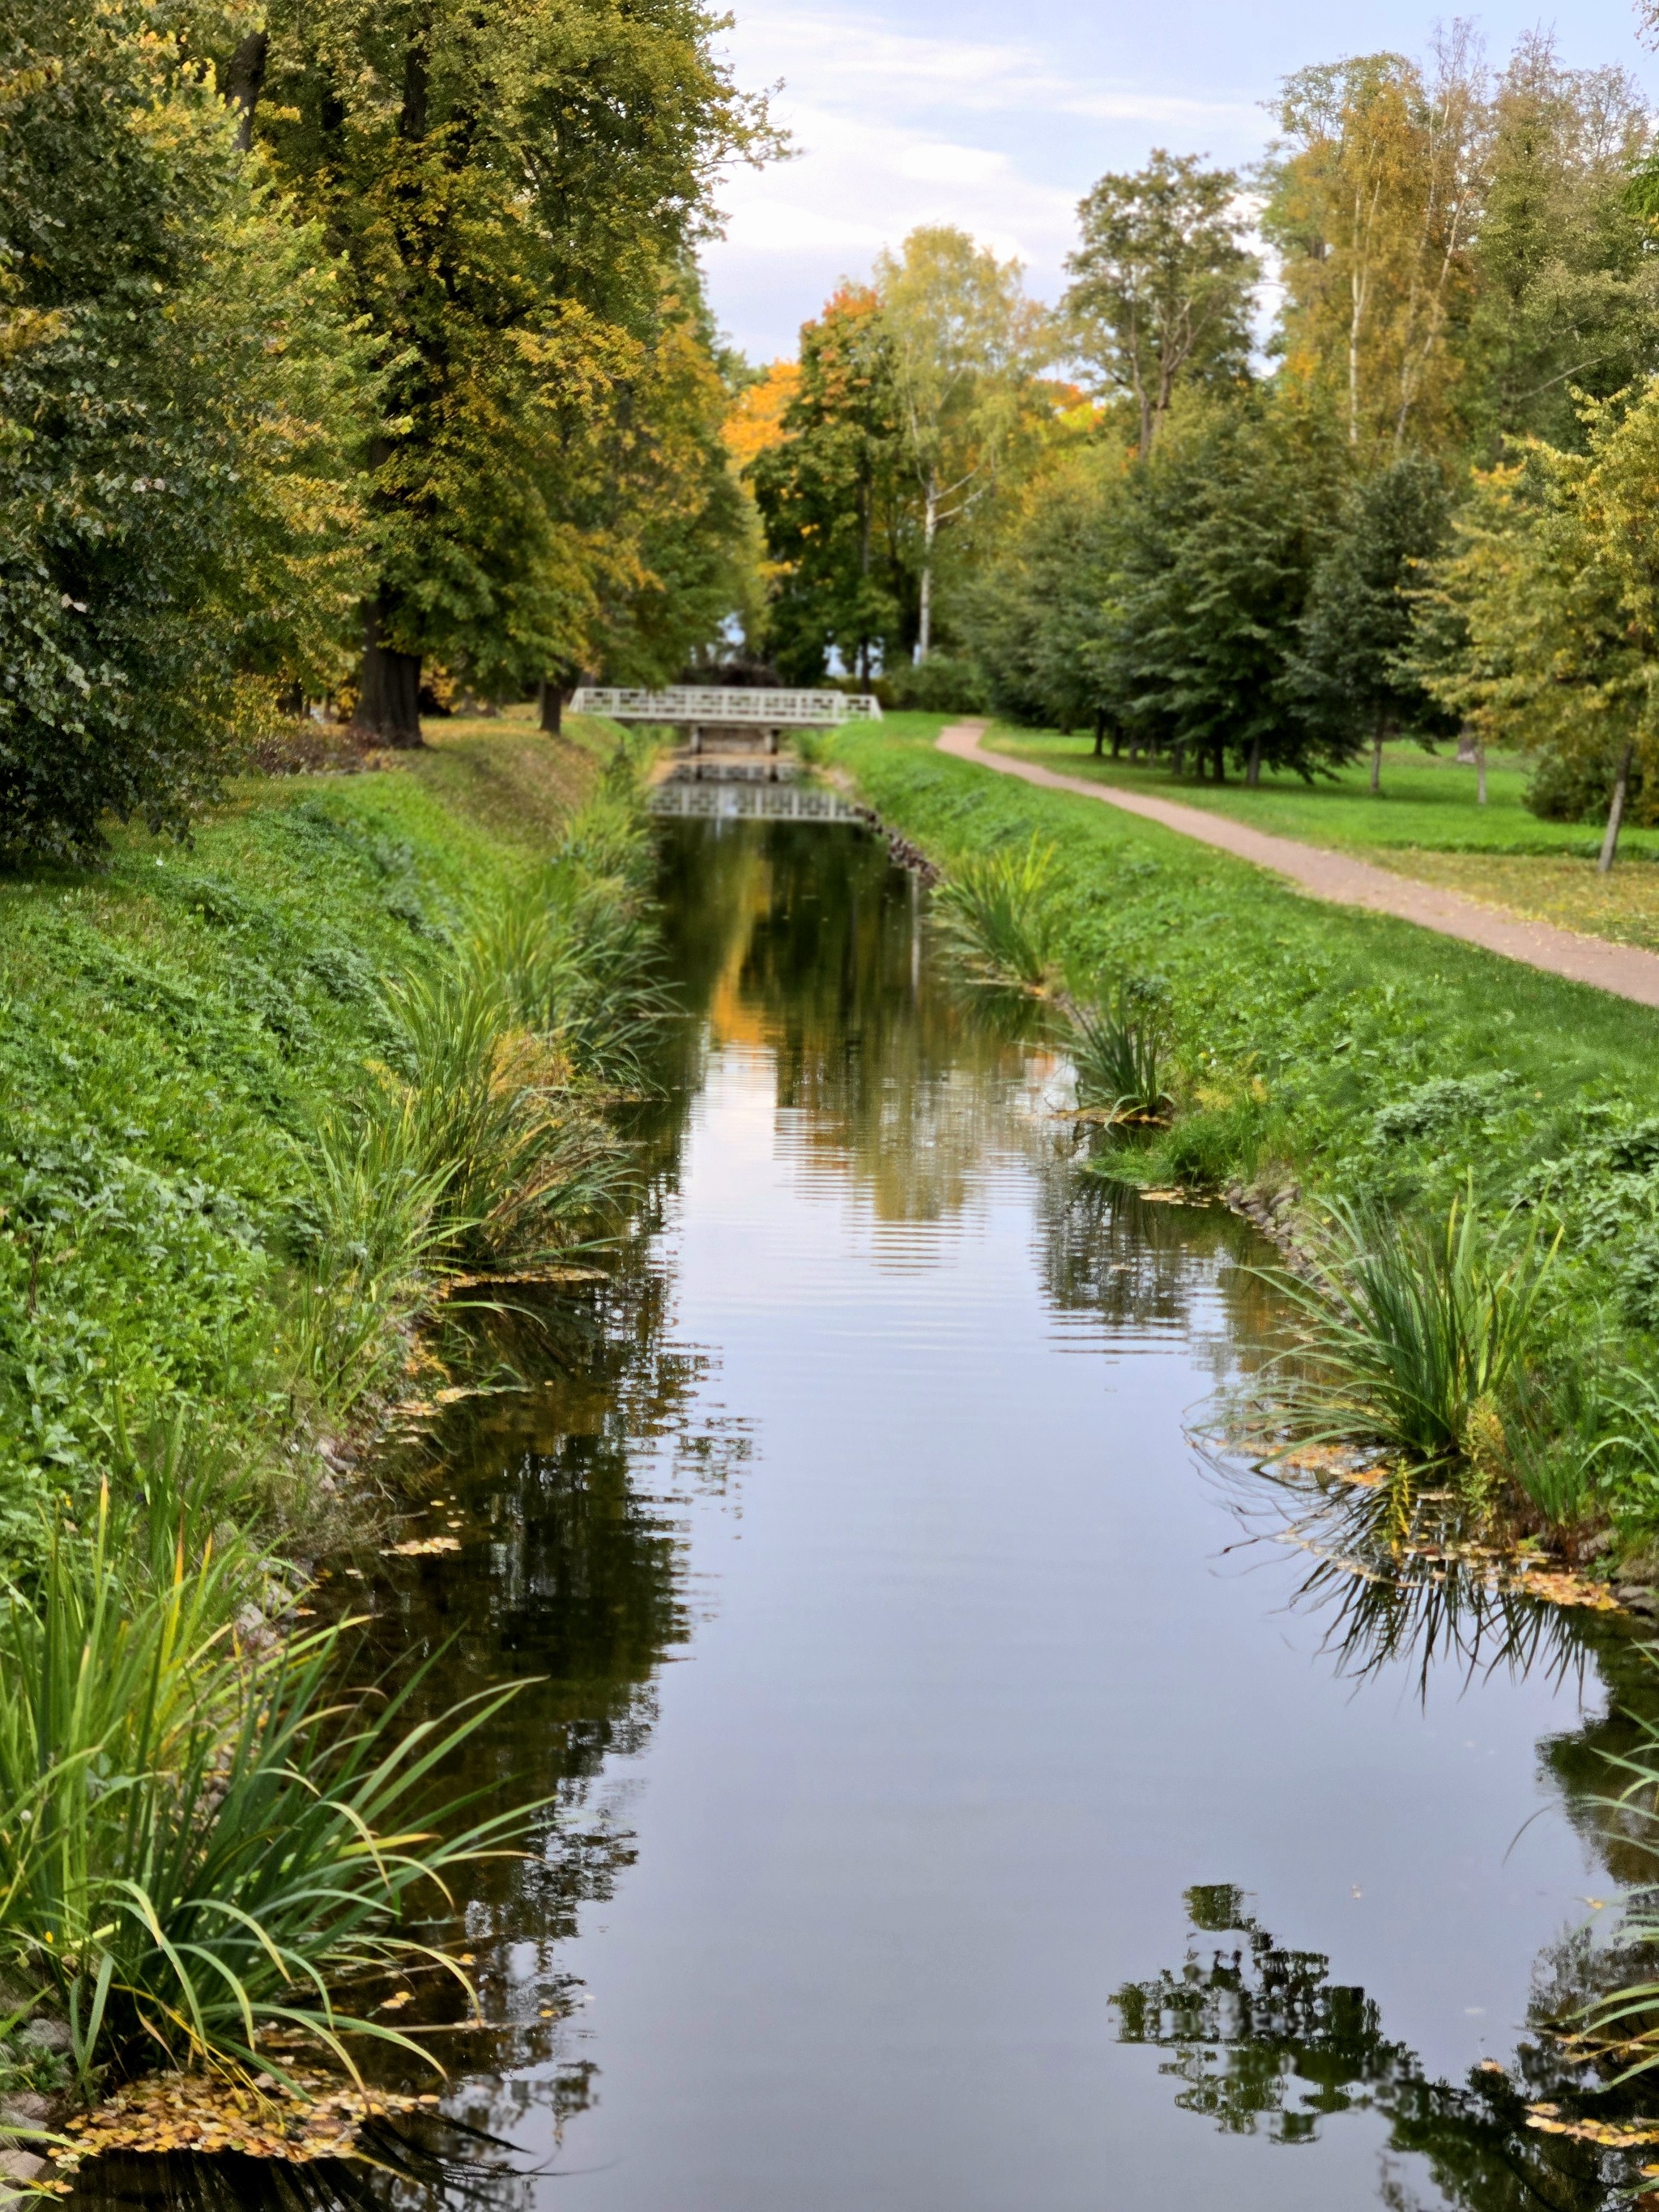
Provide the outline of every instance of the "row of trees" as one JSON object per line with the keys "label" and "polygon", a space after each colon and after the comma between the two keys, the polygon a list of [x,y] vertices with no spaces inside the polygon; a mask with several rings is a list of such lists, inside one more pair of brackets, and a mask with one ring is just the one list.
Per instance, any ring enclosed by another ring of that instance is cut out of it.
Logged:
{"label": "row of trees", "polygon": [[733,383],[702,306],[694,259],[720,165],[769,150],[765,111],[737,90],[713,51],[720,19],[690,0],[13,0],[0,25],[0,847],[70,854],[94,845],[105,812],[176,820],[246,731],[303,696],[345,690],[364,729],[385,743],[418,744],[421,686],[436,665],[483,694],[558,689],[585,666],[659,678],[718,633],[752,560],[752,518],[720,441]]}
{"label": "row of trees", "polygon": [[[1023,300],[1018,274],[954,233],[919,233],[865,291],[845,287],[803,333],[800,362],[771,373],[767,428],[746,459],[775,565],[771,635],[791,674],[912,666],[943,652],[939,691],[1169,758],[1177,771],[1314,774],[1370,750],[1395,732],[1534,745],[1547,757],[1538,802],[1577,812],[1659,783],[1649,563],[1658,487],[1649,380],[1659,368],[1659,180],[1650,112],[1626,72],[1565,69],[1546,36],[1528,36],[1496,76],[1461,29],[1425,65],[1388,53],[1301,71],[1283,88],[1279,142],[1255,179],[1160,151],[1139,173],[1105,176],[1083,202],[1068,292],[1052,317]],[[1270,335],[1261,343],[1264,269],[1278,287]]]}

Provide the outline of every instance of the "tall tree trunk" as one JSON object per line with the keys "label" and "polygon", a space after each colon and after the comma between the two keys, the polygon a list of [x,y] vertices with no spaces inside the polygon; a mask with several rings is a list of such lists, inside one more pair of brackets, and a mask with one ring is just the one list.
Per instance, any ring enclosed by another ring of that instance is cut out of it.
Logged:
{"label": "tall tree trunk", "polygon": [[1487,803],[1486,760],[1484,742],[1478,746],[1476,757],[1477,775],[1477,804],[1484,807]]}
{"label": "tall tree trunk", "polygon": [[263,85],[269,49],[269,33],[264,30],[254,30],[244,36],[226,69],[223,92],[228,103],[240,112],[234,139],[238,150],[246,154],[251,149],[254,114]]}
{"label": "tall tree trunk", "polygon": [[926,491],[923,557],[921,573],[918,640],[915,659],[918,664],[926,661],[931,648],[931,611],[933,548],[937,532],[938,495],[936,479],[930,474]]}
{"label": "tall tree trunk", "polygon": [[1103,756],[1105,733],[1105,716],[1103,711],[1096,711],[1093,725],[1093,756],[1097,758]]}
{"label": "tall tree trunk", "polygon": [[1225,757],[1224,745],[1218,743],[1213,749],[1213,779],[1217,784],[1225,784]]}
{"label": "tall tree trunk", "polygon": [[1249,753],[1246,778],[1248,788],[1259,787],[1261,762],[1261,741],[1259,735],[1252,738]]}
{"label": "tall tree trunk", "polygon": [[1380,795],[1382,758],[1386,725],[1384,718],[1379,716],[1374,729],[1370,775],[1370,791],[1372,795]]}
{"label": "tall tree trunk", "polygon": [[563,699],[563,688],[560,679],[544,678],[538,686],[539,726],[543,732],[551,734],[560,734]]}
{"label": "tall tree trunk", "polygon": [[1115,723],[1112,729],[1110,757],[1115,762],[1121,758],[1122,748],[1122,733],[1121,726]]}
{"label": "tall tree trunk", "polygon": [[419,716],[421,656],[402,652],[382,642],[390,610],[384,598],[365,608],[363,653],[354,726],[380,744],[401,750],[423,746]]}
{"label": "tall tree trunk", "polygon": [[1598,861],[1598,873],[1609,873],[1614,861],[1627,793],[1629,775],[1635,745],[1632,739],[1626,744],[1620,762],[1613,786],[1604,836]]}
{"label": "tall tree trunk", "polygon": [[407,143],[423,141],[428,132],[432,9],[429,3],[419,9],[404,53],[404,75],[398,128],[399,135]]}

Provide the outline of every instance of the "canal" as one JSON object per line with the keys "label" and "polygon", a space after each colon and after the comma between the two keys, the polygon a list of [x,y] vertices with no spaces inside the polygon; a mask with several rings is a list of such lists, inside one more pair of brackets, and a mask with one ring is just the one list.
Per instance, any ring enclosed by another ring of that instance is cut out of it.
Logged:
{"label": "canal", "polygon": [[[501,1316],[495,1355],[514,1386],[458,1404],[433,1447],[431,1528],[454,1528],[459,1553],[391,1563],[360,1583],[386,1648],[436,1654],[428,1701],[507,1674],[526,1686],[469,1759],[469,1778],[550,1799],[528,1857],[487,1866],[463,1919],[486,2025],[441,2036],[451,2113],[504,2144],[438,2193],[544,2212],[1316,2212],[1623,2203],[1595,2154],[1527,2130],[1522,2106],[1555,2079],[1533,2014],[1591,1976],[1606,1904],[1635,1865],[1601,1808],[1615,1705],[1645,1696],[1645,1664],[1620,1626],[1559,1612],[1399,1606],[1288,1540],[1279,1486],[1206,1448],[1194,1429],[1272,1331],[1271,1255],[1224,1209],[1149,1202],[1087,1170],[1060,1061],[994,1008],[963,994],[930,954],[923,893],[856,824],[765,817],[753,799],[744,817],[664,820],[659,890],[670,970],[686,1013],[661,1039],[663,1097],[634,1109],[646,1173],[635,1231],[594,1292],[544,1317]],[[432,1992],[401,2017],[442,2017]]]}

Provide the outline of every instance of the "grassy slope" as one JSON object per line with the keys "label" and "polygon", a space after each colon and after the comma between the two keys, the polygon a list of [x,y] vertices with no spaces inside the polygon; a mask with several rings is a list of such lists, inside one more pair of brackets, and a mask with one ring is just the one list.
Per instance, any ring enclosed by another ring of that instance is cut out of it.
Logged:
{"label": "grassy slope", "polygon": [[[1364,854],[1402,873],[1569,928],[1652,948],[1659,947],[1659,875],[1644,866],[1622,865],[1607,878],[1595,872],[1600,833],[1590,825],[1539,821],[1521,803],[1527,773],[1518,765],[1496,762],[1489,768],[1489,804],[1479,806],[1474,769],[1409,745],[1385,749],[1382,791],[1372,798],[1364,763],[1347,769],[1335,781],[1307,787],[1295,777],[1268,775],[1254,793],[1237,781],[1220,787],[1172,776],[1166,763],[1148,766],[1093,759],[1089,738],[999,727],[988,742],[1066,773],[1222,812],[1273,833]],[[1659,827],[1627,827],[1620,843],[1621,864],[1659,858]]]}
{"label": "grassy slope", "polygon": [[104,870],[0,883],[0,1555],[29,1537],[46,1486],[79,1489],[104,1465],[114,1408],[140,1420],[170,1403],[213,1401],[247,1437],[280,1433],[290,1408],[281,1345],[284,1231],[303,1188],[303,1136],[320,1110],[362,1080],[363,1063],[384,1046],[378,984],[418,964],[472,901],[501,890],[556,842],[561,821],[588,790],[605,738],[592,726],[551,742],[523,724],[436,725],[434,748],[383,773],[245,784],[185,848],[125,836]]}
{"label": "grassy slope", "polygon": [[1659,1209],[1659,1123],[1619,1164],[1601,1159],[1609,1131],[1640,1131],[1659,1094],[1659,1015],[1385,918],[1317,904],[1259,870],[1084,799],[1036,791],[932,750],[940,717],[893,715],[882,726],[839,735],[834,750],[875,805],[949,866],[956,857],[1035,835],[1053,844],[1068,915],[1066,961],[1073,988],[1086,993],[1124,975],[1150,978],[1168,988],[1181,1051],[1187,1109],[1171,1132],[1132,1161],[1146,1179],[1215,1184],[1237,1176],[1278,1186],[1293,1176],[1312,1188],[1446,1201],[1468,1176],[1495,1215],[1517,1195],[1541,1187],[1565,1192],[1566,1255],[1559,1280],[1562,1355],[1578,1364],[1592,1338],[1650,1365],[1654,1340],[1629,1328],[1624,1280]]}

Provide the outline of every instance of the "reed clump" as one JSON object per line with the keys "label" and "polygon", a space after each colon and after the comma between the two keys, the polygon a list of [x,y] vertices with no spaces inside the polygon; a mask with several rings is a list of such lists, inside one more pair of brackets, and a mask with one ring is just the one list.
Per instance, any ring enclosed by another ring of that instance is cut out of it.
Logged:
{"label": "reed clump", "polygon": [[337,1993],[364,1978],[416,1964],[459,1970],[404,1931],[401,1914],[410,1892],[507,1843],[524,1824],[522,1811],[483,1812],[437,1779],[458,1745],[513,1692],[500,1687],[475,1695],[435,1722],[410,1722],[411,1684],[389,1698],[340,1689],[349,1621],[305,1634],[277,1634],[263,1608],[292,1600],[246,1540],[204,1533],[224,1498],[196,1477],[154,1484],[143,1504],[113,1505],[106,1486],[88,1532],[57,1519],[37,1585],[0,1595],[0,1950],[6,1972],[67,2021],[80,2088],[159,2063],[281,2075],[281,2063],[260,2039],[275,2027],[301,2028],[356,2074],[343,2037],[368,2035],[420,2050],[386,2021],[358,2015]]}
{"label": "reed clump", "polygon": [[935,923],[946,945],[965,972],[979,984],[1046,994],[1056,974],[1062,921],[1054,882],[1055,850],[1034,836],[1026,846],[965,857],[935,891]]}
{"label": "reed clump", "polygon": [[1070,1006],[1068,1047],[1075,1072],[1079,1106],[1104,1110],[1112,1121],[1158,1121],[1166,1119],[1176,1103],[1167,1079],[1170,1038],[1167,1018],[1157,1003],[1120,983],[1109,999],[1090,1005]]}
{"label": "reed clump", "polygon": [[1334,1202],[1326,1237],[1306,1256],[1304,1272],[1274,1275],[1298,1318],[1296,1345],[1278,1368],[1277,1407],[1304,1440],[1361,1439],[1378,1443],[1416,1469],[1453,1468],[1474,1497],[1484,1499],[1511,1465],[1512,1430],[1524,1419],[1528,1363],[1539,1341],[1541,1303],[1557,1247],[1541,1247],[1534,1228],[1506,1254],[1466,1195],[1454,1200],[1443,1218],[1387,1214],[1377,1209]]}
{"label": "reed clump", "polygon": [[419,1316],[450,1273],[545,1268],[587,1247],[629,1187],[626,1154],[605,1116],[605,1103],[643,1082],[646,1048],[669,1007],[655,975],[651,924],[639,890],[650,852],[633,790],[635,769],[624,754],[556,854],[515,890],[477,915],[428,966],[385,988],[381,1022],[392,1045],[364,1096],[325,1115],[302,1146],[306,1185],[296,1234],[303,1254],[289,1328],[289,1355],[297,1385],[319,1413],[346,1420],[394,1387]]}

